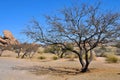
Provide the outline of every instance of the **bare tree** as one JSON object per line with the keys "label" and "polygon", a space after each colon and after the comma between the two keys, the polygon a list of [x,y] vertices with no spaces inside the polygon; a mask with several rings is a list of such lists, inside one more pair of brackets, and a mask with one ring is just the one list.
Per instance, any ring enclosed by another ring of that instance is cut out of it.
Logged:
{"label": "bare tree", "polygon": [[[21,57],[22,58],[24,58],[28,56],[30,58],[32,58],[35,54],[40,46],[40,45],[33,43],[23,43],[14,48],[17,48],[17,49],[16,52],[18,53],[18,57],[20,57],[20,53],[21,51],[23,54]],[[18,49],[17,47],[19,47]]]}
{"label": "bare tree", "polygon": [[15,45],[17,44],[13,45],[0,46],[0,56],[2,56],[3,51],[7,50],[12,51],[18,54],[18,58],[20,55],[21,49],[20,44]]}
{"label": "bare tree", "polygon": [[[38,41],[45,44],[58,44],[63,46],[64,48],[65,49],[70,51],[78,55],[80,63],[82,66],[81,72],[85,72],[88,71],[88,67],[90,63],[92,60],[92,50],[100,44],[111,41],[111,40],[115,39],[120,36],[120,14],[116,12],[102,12],[100,9],[100,5],[99,3],[93,6],[93,5],[82,4],[81,6],[75,6],[67,8],[62,9],[60,12],[60,14],[58,14],[55,16],[45,16],[45,17],[47,21],[48,27],[46,27],[50,30],[45,31],[42,26],[41,26],[37,20],[32,20],[33,24],[28,26],[23,32],[25,34],[32,39],[36,41]],[[71,49],[66,46],[66,43],[74,43],[78,49]],[[83,55],[85,55],[85,60],[83,60]],[[90,55],[88,58],[88,53],[90,53]]]}

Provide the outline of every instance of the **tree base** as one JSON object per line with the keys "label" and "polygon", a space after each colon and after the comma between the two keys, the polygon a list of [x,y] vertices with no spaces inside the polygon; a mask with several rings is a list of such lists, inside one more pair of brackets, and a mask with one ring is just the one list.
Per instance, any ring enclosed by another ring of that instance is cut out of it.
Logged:
{"label": "tree base", "polygon": [[82,69],[81,71],[82,73],[87,72],[90,70],[88,69],[84,68],[86,69]]}

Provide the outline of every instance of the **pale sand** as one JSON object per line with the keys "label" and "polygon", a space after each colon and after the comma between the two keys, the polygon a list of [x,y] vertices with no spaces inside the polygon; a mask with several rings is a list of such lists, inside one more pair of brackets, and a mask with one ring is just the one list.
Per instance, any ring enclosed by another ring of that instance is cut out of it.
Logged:
{"label": "pale sand", "polygon": [[6,57],[0,57],[0,80],[120,80],[120,63],[109,64],[105,62],[104,58],[97,58],[97,60],[93,61],[92,62],[89,67],[90,68],[90,72],[85,73],[81,73],[79,72],[81,67],[77,58],[75,61],[70,61],[67,59],[52,60],[48,61],[44,60],[35,60],[25,59],[21,59]]}

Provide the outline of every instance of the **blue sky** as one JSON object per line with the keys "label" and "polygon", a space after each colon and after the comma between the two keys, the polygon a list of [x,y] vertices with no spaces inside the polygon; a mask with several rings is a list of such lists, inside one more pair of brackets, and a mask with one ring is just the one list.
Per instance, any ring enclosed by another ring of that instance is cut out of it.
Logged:
{"label": "blue sky", "polygon": [[[28,40],[24,35],[20,33],[23,29],[25,29],[26,26],[33,17],[37,18],[41,23],[45,24],[44,22],[45,20],[43,16],[44,15],[46,14],[47,15],[55,14],[57,10],[58,10],[64,7],[71,6],[71,2],[74,2],[75,0],[0,0],[0,36],[2,36],[3,29],[4,30],[10,30],[13,34],[15,37],[16,38],[21,41],[24,40],[22,41],[26,41]],[[101,8],[103,8],[110,9],[114,11],[118,11],[119,10],[120,12],[120,0],[100,0],[102,3]],[[77,0],[78,1],[90,3],[93,3],[98,0]]]}

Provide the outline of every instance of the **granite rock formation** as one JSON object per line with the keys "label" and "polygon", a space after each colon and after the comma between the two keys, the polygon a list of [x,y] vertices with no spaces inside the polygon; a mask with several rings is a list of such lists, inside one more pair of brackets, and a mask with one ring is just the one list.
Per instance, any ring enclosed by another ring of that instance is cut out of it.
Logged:
{"label": "granite rock formation", "polygon": [[15,45],[19,44],[18,40],[16,40],[12,33],[8,30],[4,30],[3,32],[4,36],[2,38],[0,35],[0,45],[4,46],[7,45]]}

